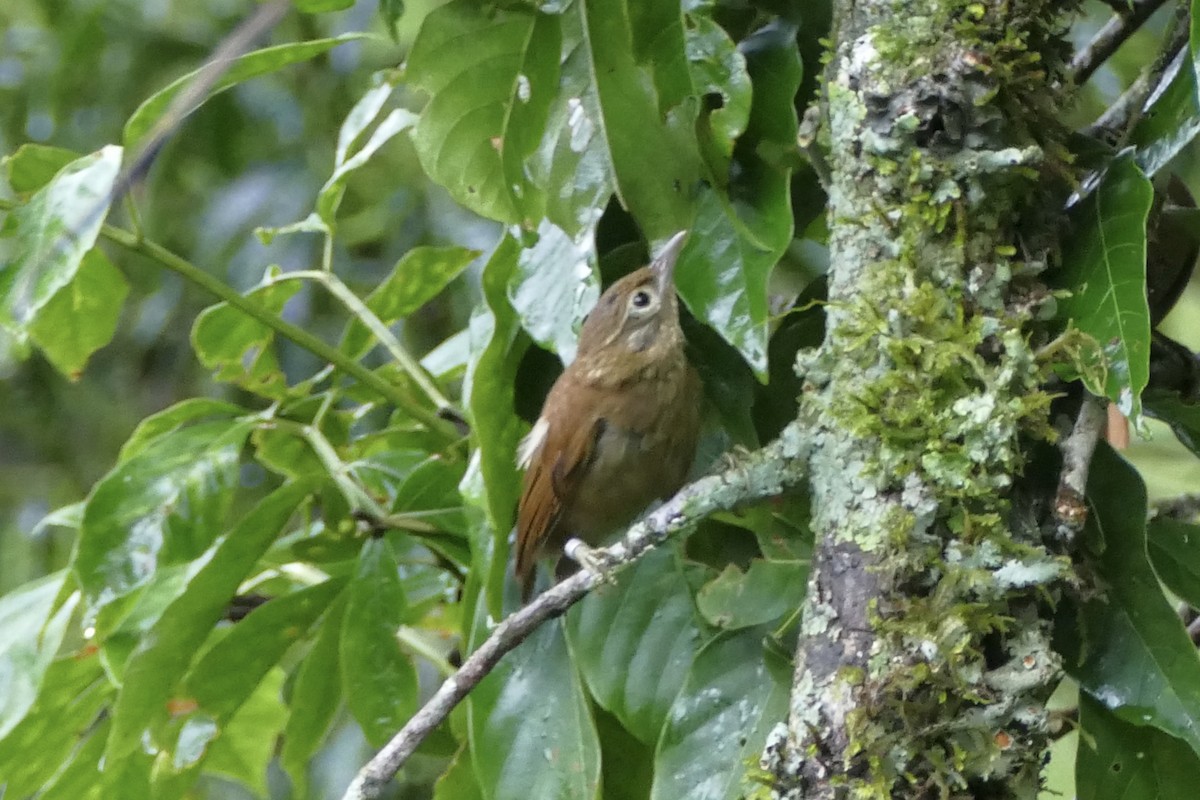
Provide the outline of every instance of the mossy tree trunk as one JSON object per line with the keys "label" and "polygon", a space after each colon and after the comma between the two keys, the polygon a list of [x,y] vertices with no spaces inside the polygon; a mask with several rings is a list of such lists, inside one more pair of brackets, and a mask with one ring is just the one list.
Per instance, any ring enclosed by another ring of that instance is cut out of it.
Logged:
{"label": "mossy tree trunk", "polygon": [[1062,94],[1062,5],[1034,0],[970,3],[941,0],[844,0],[838,9],[820,111],[819,147],[828,161],[831,265],[826,339],[797,363],[806,383],[802,409],[818,432],[810,464],[817,542],[797,657],[788,726],[772,735],[765,757],[779,797],[1033,797],[1048,741],[1045,702],[1060,675],[1060,663],[1050,646],[1049,602],[1069,579],[1070,564],[1045,542],[1017,488],[1031,451],[1052,437],[1035,323],[1048,295],[1040,280],[1065,194],[1066,154],[1057,101]]}

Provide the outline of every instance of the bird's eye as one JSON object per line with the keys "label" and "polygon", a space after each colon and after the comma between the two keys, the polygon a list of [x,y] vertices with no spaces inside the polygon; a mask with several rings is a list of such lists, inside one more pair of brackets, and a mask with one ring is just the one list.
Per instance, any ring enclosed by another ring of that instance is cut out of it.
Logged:
{"label": "bird's eye", "polygon": [[649,290],[642,289],[633,293],[630,297],[630,309],[637,311],[643,311],[651,307],[654,301],[654,296]]}

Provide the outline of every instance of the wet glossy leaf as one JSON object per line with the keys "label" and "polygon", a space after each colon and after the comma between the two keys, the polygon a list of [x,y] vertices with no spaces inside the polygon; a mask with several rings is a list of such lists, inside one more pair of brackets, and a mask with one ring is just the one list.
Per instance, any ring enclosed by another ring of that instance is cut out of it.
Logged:
{"label": "wet glossy leaf", "polygon": [[243,420],[207,421],[160,436],[109,472],[93,489],[85,509],[74,568],[89,602],[98,608],[146,583],[159,565],[187,561],[200,555],[222,531],[238,480],[240,451],[253,423]]}
{"label": "wet glossy leaf", "polygon": [[[597,795],[600,770],[599,746],[583,686],[571,662],[560,620],[555,620],[541,626],[524,643],[504,657],[494,671],[477,686],[467,700],[471,751],[480,790],[486,800],[528,800],[532,798],[555,798],[559,800],[593,800]],[[476,638],[482,631],[480,618],[476,620]]]}
{"label": "wet glossy leaf", "polygon": [[771,270],[791,240],[793,226],[789,188],[790,169],[785,155],[795,143],[797,124],[792,102],[802,75],[793,26],[778,21],[758,31],[739,46],[755,85],[748,126],[734,157],[736,164],[724,193],[705,187],[700,190],[696,218],[677,270],[677,287],[692,312],[737,348],[761,380],[766,379],[768,328],[767,281]]}
{"label": "wet glossy leaf", "polygon": [[[236,58],[205,95],[183,112],[190,113],[212,97],[236,85],[252,78],[271,73],[290,65],[309,60],[324,53],[341,44],[363,38],[364,34],[353,33],[331,38],[272,46]],[[131,151],[135,150],[158,124],[178,95],[193,84],[202,68],[182,76],[144,101],[127,121],[123,133],[123,144]]]}
{"label": "wet glossy leaf", "polygon": [[575,661],[593,697],[633,735],[652,746],[656,741],[703,637],[687,583],[675,554],[667,547],[651,553],[617,576],[615,583],[595,590],[567,616],[567,633]]}
{"label": "wet glossy leaf", "polygon": [[1165,585],[1176,595],[1195,608],[1200,608],[1200,526],[1176,520],[1166,519],[1153,519],[1148,523],[1147,530],[1148,553],[1155,572]]}
{"label": "wet glossy leaf", "polygon": [[310,763],[328,734],[342,700],[339,648],[347,598],[348,594],[342,594],[330,607],[323,620],[315,642],[298,669],[289,704],[290,712],[286,725],[280,758],[283,767],[291,778],[297,796],[307,796],[307,776]]}
{"label": "wet glossy leaf", "polygon": [[122,148],[110,146],[67,164],[49,183],[10,214],[16,225],[15,251],[10,260],[0,267],[0,324],[21,341],[37,317],[56,294],[72,282],[85,256],[95,243],[108,209],[110,195],[120,166]]}
{"label": "wet glossy leaf", "polygon": [[77,604],[78,596],[59,607],[57,601],[69,573],[61,571],[24,585],[0,598],[0,739],[7,735],[25,716],[33,706],[45,675],[63,639],[67,624]]}
{"label": "wet glossy leaf", "polygon": [[1200,131],[1200,89],[1197,78],[1200,59],[1200,25],[1197,21],[1198,14],[1191,17],[1190,58],[1186,56],[1181,60],[1180,67],[1166,88],[1146,110],[1136,126],[1130,139],[1137,149],[1135,156],[1137,163],[1148,176],[1153,177],[1193,140]]}
{"label": "wet glossy leaf", "polygon": [[27,143],[20,145],[15,152],[0,159],[5,171],[10,187],[18,194],[28,194],[42,188],[65,166],[79,158],[80,154],[74,151],[58,147],[33,143]]}
{"label": "wet glossy leaf", "polygon": [[684,686],[673,705],[668,723],[658,744],[651,800],[730,800],[744,796],[747,766],[759,757],[769,729],[785,717],[790,674],[788,666],[763,647],[763,629],[750,629],[717,637],[698,653]]}
{"label": "wet glossy leaf", "polygon": [[1145,290],[1146,221],[1154,193],[1150,183],[1128,155],[1114,161],[1097,186],[1073,211],[1074,231],[1063,247],[1064,260],[1060,282],[1073,293],[1060,302],[1060,314],[1099,343],[1107,360],[1107,378],[1103,386],[1089,384],[1089,389],[1112,400],[1133,421],[1141,414],[1141,394],[1149,378],[1150,320]]}
{"label": "wet glossy leaf", "polygon": [[183,400],[161,411],[146,417],[139,423],[123,446],[118,457],[118,462],[123,462],[142,452],[154,441],[171,433],[186,424],[208,417],[217,417],[227,420],[246,414],[247,410],[238,405],[217,399],[198,397]]}
{"label": "wet glossy leaf", "polygon": [[311,487],[304,484],[290,484],[274,492],[259,503],[216,545],[179,595],[162,613],[134,650],[125,668],[123,688],[113,711],[114,725],[108,744],[108,758],[124,758],[143,742],[147,731],[153,732],[166,722],[171,694],[214,627],[222,618],[237,589],[272,543],[297,507],[310,493]]}
{"label": "wet glossy leaf", "polygon": [[514,521],[519,489],[519,476],[515,463],[516,448],[523,426],[513,411],[514,377],[527,341],[521,337],[517,317],[507,299],[507,288],[516,268],[519,246],[510,236],[505,236],[483,270],[484,303],[474,312],[469,323],[471,355],[463,385],[463,395],[477,447],[460,491],[469,508],[482,513],[484,521],[471,520],[473,568],[479,576],[487,576],[488,608],[499,615],[504,558],[494,554],[505,552],[504,542]]}
{"label": "wet glossy leaf", "polygon": [[744,573],[731,564],[715,579],[706,584],[697,595],[696,600],[699,611],[710,624],[730,630],[770,623],[797,611],[804,600],[809,563],[800,561],[766,561],[755,558]]}
{"label": "wet glossy leaf", "polygon": [[697,137],[708,168],[719,185],[724,185],[728,179],[728,171],[736,140],[745,130],[749,119],[753,89],[745,58],[722,28],[713,20],[702,13],[692,13],[688,18],[690,24],[685,28],[688,65],[696,93],[703,97],[711,93],[720,96],[719,103],[704,104],[697,120]]}
{"label": "wet glossy leaf", "polygon": [[285,677],[283,670],[278,668],[270,671],[254,692],[221,730],[221,734],[214,743],[204,764],[204,773],[222,776],[235,781],[248,788],[258,797],[268,797],[267,772],[276,750],[276,740],[286,721],[287,711],[280,701]]}
{"label": "wet glossy leaf", "polygon": [[[196,354],[205,367],[216,371],[216,379],[237,384],[254,393],[272,399],[283,399],[287,394],[288,388],[274,348],[275,334],[271,328],[225,303],[219,303],[206,309],[197,317],[192,329],[191,340]],[[274,281],[273,271],[264,278],[264,283],[250,292],[247,297],[278,316],[287,302],[300,288],[299,281]]]}
{"label": "wet glossy leaf", "polygon": [[63,374],[72,380],[77,380],[91,355],[111,341],[121,314],[123,302],[128,292],[128,284],[123,275],[99,249],[94,248],[85,254],[72,280],[49,299],[28,328],[30,336],[51,363]]}
{"label": "wet glossy leaf", "polygon": [[401,647],[397,638],[398,629],[408,616],[408,607],[392,550],[385,539],[370,539],[363,545],[355,575],[349,587],[349,600],[342,628],[340,666],[347,705],[372,746],[380,746],[399,730],[417,708],[417,674],[411,658]]}
{"label": "wet glossy leaf", "polygon": [[[460,247],[416,247],[406,253],[395,266],[387,278],[375,288],[367,299],[367,306],[386,325],[391,325],[417,310],[439,294],[479,256],[479,251]],[[372,340],[371,334],[361,322],[354,320],[350,324],[340,346],[343,351],[357,359],[364,355]]]}
{"label": "wet glossy leaf", "polygon": [[1160,800],[1191,800],[1196,794],[1196,777],[1200,772],[1200,760],[1185,743],[1152,727],[1141,727],[1123,720],[1109,711],[1101,703],[1083,694],[1080,698],[1080,718],[1081,732],[1076,767],[1076,797],[1080,800],[1130,800],[1137,798]]}
{"label": "wet glossy leaf", "polygon": [[512,306],[520,317],[521,325],[539,345],[556,352],[566,364],[574,359],[579,327],[599,296],[599,282],[590,241],[584,245],[572,240],[566,233],[549,221],[543,221],[538,230],[536,243],[521,250],[515,274],[511,278],[509,293]]}
{"label": "wet glossy leaf", "polygon": [[1119,718],[1138,725],[1151,725],[1185,741],[1200,754],[1200,661],[1180,621],[1163,594],[1146,556],[1146,490],[1137,472],[1103,443],[1092,460],[1087,493],[1092,509],[1086,534],[1092,551],[1103,549],[1095,566],[1107,588],[1107,596],[1086,601],[1081,610],[1082,641],[1077,653],[1067,653],[1067,668],[1084,689]]}
{"label": "wet glossy leaf", "polygon": [[470,0],[458,0],[431,11],[422,24],[407,63],[408,80],[431,95],[412,138],[420,161],[431,178],[446,188],[460,204],[486,217],[510,223],[541,217],[542,193],[526,176],[522,163],[538,146],[550,102],[558,83],[560,31],[557,21],[548,15],[517,7],[484,9]]}

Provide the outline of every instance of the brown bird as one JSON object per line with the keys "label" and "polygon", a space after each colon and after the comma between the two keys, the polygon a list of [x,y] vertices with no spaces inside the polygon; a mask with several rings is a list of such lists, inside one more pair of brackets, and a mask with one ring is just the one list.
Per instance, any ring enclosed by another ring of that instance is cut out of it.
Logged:
{"label": "brown bird", "polygon": [[629,523],[655,499],[669,497],[683,484],[694,457],[700,425],[701,386],[698,375],[686,358],[673,281],[674,268],[687,232],[676,233],[653,262],[616,282],[602,295],[582,326],[576,358],[552,386],[537,422],[518,449],[518,465],[527,468],[518,514],[515,571],[526,600],[531,592],[537,558],[557,551],[572,536],[592,546]]}

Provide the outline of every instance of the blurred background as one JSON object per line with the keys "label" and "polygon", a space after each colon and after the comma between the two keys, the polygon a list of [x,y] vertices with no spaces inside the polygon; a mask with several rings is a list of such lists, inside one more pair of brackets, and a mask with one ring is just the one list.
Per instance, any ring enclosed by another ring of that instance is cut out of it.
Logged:
{"label": "blurred background", "polygon": [[[324,56],[239,85],[212,100],[185,121],[130,199],[145,235],[242,290],[254,285],[270,263],[288,270],[315,267],[322,242],[314,235],[286,236],[264,246],[253,233],[256,227],[287,224],[304,217],[332,167],[337,128],[375,71],[400,64],[422,17],[436,0],[408,1],[394,42],[384,29],[374,0],[363,0],[344,12],[320,15],[289,13],[268,39],[274,44],[366,30],[375,36],[343,45]],[[64,379],[37,354],[25,353],[0,330],[0,593],[64,565],[72,542],[68,533],[35,527],[47,512],[82,499],[92,484],[110,468],[121,444],[142,418],[188,396],[236,396],[237,389],[213,383],[192,354],[187,335],[198,312],[215,300],[177,277],[124,252],[111,251],[133,287],[115,341],[96,356],[76,383]],[[88,153],[121,139],[121,126],[142,100],[179,76],[199,67],[220,40],[257,6],[249,0],[4,0],[0,5],[0,157],[31,141]],[[497,239],[498,227],[466,213],[423,177],[407,137],[398,136],[351,180],[340,214],[338,271],[350,286],[365,295],[413,245],[459,243],[487,251]],[[1089,82],[1077,107],[1063,111],[1079,126],[1092,121],[1157,53],[1169,8],[1131,39]],[[1145,473],[1152,499],[1200,490],[1200,462],[1185,452],[1166,428],[1151,421],[1127,452]],[[477,275],[470,271],[404,325],[403,335],[412,352],[423,354],[463,326],[478,296]],[[328,339],[336,338],[345,317],[327,297],[308,286],[285,311],[293,321]],[[1161,328],[1173,338],[1200,351],[1200,284],[1194,282]],[[326,753],[329,786],[345,785],[340,770],[353,770],[363,743],[349,726]],[[1071,36],[1076,43],[1086,42],[1113,12],[1094,1]],[[1200,153],[1194,145],[1178,158],[1175,170],[1196,195],[1200,190]],[[289,371],[307,375],[315,364],[294,348],[283,348]],[[126,203],[108,221],[126,227],[135,224]],[[0,264],[11,255],[0,237]],[[14,196],[0,176],[0,197]]]}

